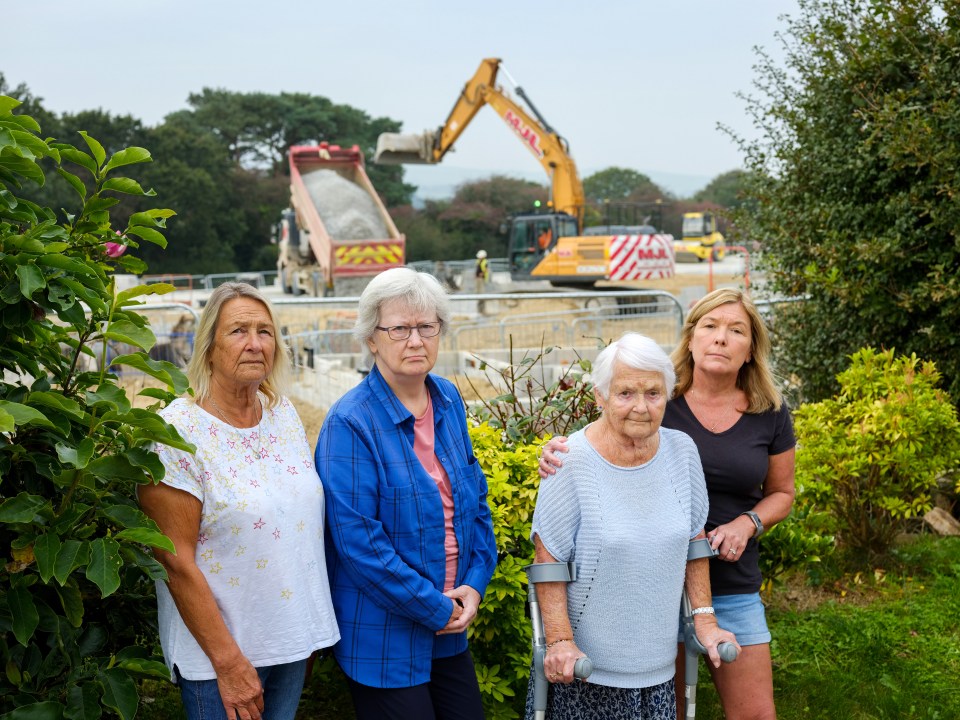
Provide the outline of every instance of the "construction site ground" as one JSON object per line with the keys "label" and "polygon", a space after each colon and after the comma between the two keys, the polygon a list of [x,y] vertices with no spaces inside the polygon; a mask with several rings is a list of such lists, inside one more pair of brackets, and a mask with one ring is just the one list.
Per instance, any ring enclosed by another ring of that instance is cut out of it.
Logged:
{"label": "construction site ground", "polygon": [[[739,257],[729,256],[722,261],[710,267],[709,263],[678,263],[676,275],[672,278],[620,283],[616,286],[634,289],[657,290],[675,295],[684,309],[715,287],[746,287],[744,260]],[[277,308],[281,323],[285,325],[287,332],[298,332],[308,325],[317,323],[319,308],[282,305]],[[325,410],[291,395],[304,424],[308,440],[314,443],[325,416]],[[491,396],[494,392],[493,387],[485,388],[484,383],[471,377],[472,386],[462,377],[451,377],[457,383],[467,401],[476,400],[488,390]],[[541,312],[561,310],[571,301],[563,302],[544,299],[526,302],[522,312]],[[493,301],[488,304],[491,321],[516,313],[520,309],[505,302]],[[150,383],[150,378],[132,377],[123,381],[129,392],[133,396]],[[335,312],[340,313],[345,327],[352,326],[353,312],[340,310]],[[490,290],[510,290],[491,282]],[[273,293],[267,292],[271,298],[281,297]],[[141,399],[140,405],[148,404],[146,399]],[[542,290],[550,290],[549,286],[543,284]]]}

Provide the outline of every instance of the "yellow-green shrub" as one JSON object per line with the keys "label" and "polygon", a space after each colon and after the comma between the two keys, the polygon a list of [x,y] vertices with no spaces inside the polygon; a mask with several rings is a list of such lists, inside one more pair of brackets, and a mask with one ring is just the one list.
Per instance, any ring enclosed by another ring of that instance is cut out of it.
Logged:
{"label": "yellow-green shrub", "polygon": [[797,488],[812,495],[814,502],[833,516],[840,546],[853,558],[871,561],[886,553],[905,520],[929,510],[938,476],[955,469],[960,461],[960,429],[956,409],[946,392],[937,388],[940,376],[933,362],[923,362],[914,355],[896,357],[893,350],[880,352],[867,347],[851,356],[851,366],[837,376],[842,390],[835,398],[803,406],[794,413],[798,440],[797,467]]}
{"label": "yellow-green shrub", "polygon": [[471,649],[476,665],[487,718],[494,720],[518,717],[522,710],[529,673],[531,654],[531,628],[526,612],[526,578],[523,567],[533,561],[533,546],[529,538],[539,479],[537,471],[537,453],[541,442],[509,446],[504,443],[502,430],[484,423],[470,430],[475,453],[487,478],[498,552],[498,565],[476,619],[471,628]]}

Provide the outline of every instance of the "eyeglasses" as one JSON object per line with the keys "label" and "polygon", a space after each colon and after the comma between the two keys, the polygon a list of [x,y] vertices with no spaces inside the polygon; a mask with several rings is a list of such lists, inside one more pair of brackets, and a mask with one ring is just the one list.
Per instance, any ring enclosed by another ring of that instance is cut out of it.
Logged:
{"label": "eyeglasses", "polygon": [[408,339],[415,329],[421,338],[429,338],[437,336],[441,330],[442,323],[438,320],[437,322],[425,323],[414,326],[408,326],[402,325],[387,327],[375,326],[375,329],[386,332],[391,340],[399,341]]}

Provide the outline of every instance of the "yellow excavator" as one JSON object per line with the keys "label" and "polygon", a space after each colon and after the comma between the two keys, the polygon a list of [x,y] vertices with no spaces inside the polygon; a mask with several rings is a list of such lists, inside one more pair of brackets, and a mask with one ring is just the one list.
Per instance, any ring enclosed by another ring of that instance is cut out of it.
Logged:
{"label": "yellow excavator", "polygon": [[[584,190],[566,140],[555,131],[539,112],[522,88],[515,83],[496,57],[483,60],[473,77],[466,83],[446,121],[438,129],[416,134],[383,133],[378,139],[375,162],[387,164],[434,164],[440,162],[483,106],[490,105],[541,164],[550,179],[551,212],[516,215],[511,220],[508,253],[511,276],[514,280],[547,280],[556,285],[591,286],[599,280],[637,280],[672,276],[675,267],[672,236],[657,234],[632,234],[600,236],[583,236]],[[505,74],[530,111],[514,100],[496,82],[499,70]]]}

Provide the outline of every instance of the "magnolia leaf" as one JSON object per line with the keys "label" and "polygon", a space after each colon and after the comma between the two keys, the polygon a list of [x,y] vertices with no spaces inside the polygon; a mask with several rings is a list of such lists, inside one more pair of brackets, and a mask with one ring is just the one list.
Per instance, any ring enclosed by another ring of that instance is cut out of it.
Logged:
{"label": "magnolia leaf", "polygon": [[51,391],[31,392],[27,400],[32,404],[46,406],[60,411],[77,421],[82,421],[86,418],[83,408],[75,401],[57,392]]}
{"label": "magnolia leaf", "polygon": [[63,717],[64,707],[61,703],[53,701],[45,701],[21,706],[8,713],[0,716],[0,720],[61,720]]}
{"label": "magnolia leaf", "polygon": [[89,542],[70,539],[63,542],[56,560],[54,575],[61,585],[65,585],[71,573],[77,568],[88,564],[91,552]]}
{"label": "magnolia leaf", "polygon": [[21,492],[15,497],[6,499],[0,506],[0,522],[9,523],[27,523],[32,521],[38,513],[48,502],[44,497]]}
{"label": "magnolia leaf", "polygon": [[35,291],[46,286],[46,282],[42,272],[36,265],[30,264],[22,264],[17,266],[16,273],[20,283],[21,294],[26,298],[30,299]]}
{"label": "magnolia leaf", "polygon": [[116,666],[141,678],[152,678],[166,680],[170,681],[170,673],[165,663],[145,658],[129,658],[117,662]]}
{"label": "magnolia leaf", "polygon": [[[90,197],[84,205],[84,213],[88,215],[90,220],[100,226],[109,224],[109,214],[104,211],[120,203],[118,198],[110,196],[102,196],[98,193]],[[90,232],[99,228],[90,228]]]}
{"label": "magnolia leaf", "polygon": [[88,437],[83,439],[77,447],[71,447],[61,443],[57,443],[55,447],[60,461],[66,465],[80,469],[84,468],[89,462],[93,454],[94,448],[94,444],[92,439]]}
{"label": "magnolia leaf", "polygon": [[0,169],[6,170],[10,173],[16,174],[34,181],[38,186],[43,186],[45,179],[43,172],[37,164],[32,160],[15,155],[7,154],[0,154]]}
{"label": "magnolia leaf", "polygon": [[16,426],[13,416],[4,410],[0,408],[0,433],[12,433]]}
{"label": "magnolia leaf", "polygon": [[102,715],[99,699],[99,683],[93,682],[85,682],[81,684],[72,684],[67,693],[67,706],[63,716],[67,720],[98,720]]}
{"label": "magnolia leaf", "polygon": [[118,539],[123,539],[132,542],[166,550],[171,553],[175,553],[176,549],[173,543],[168,537],[158,530],[153,530],[146,528],[125,529],[114,535]]}
{"label": "magnolia leaf", "polygon": [[8,96],[0,95],[0,116],[6,115],[14,109],[22,104],[20,101]]}
{"label": "magnolia leaf", "polygon": [[152,580],[165,582],[168,581],[168,576],[166,571],[153,555],[145,552],[137,545],[126,544],[121,546],[121,553],[128,563],[138,566],[145,575]]}
{"label": "magnolia leaf", "polygon": [[21,426],[33,424],[50,429],[55,427],[51,421],[44,415],[34,408],[23,404],[0,400],[0,410],[12,417],[14,422],[17,426]]}
{"label": "magnolia leaf", "polygon": [[37,159],[46,156],[49,152],[49,146],[33,134],[20,129],[10,129],[9,134],[16,144],[23,148],[27,148]]}
{"label": "magnolia leaf", "polygon": [[167,240],[160,232],[152,228],[141,226],[131,226],[127,228],[127,234],[134,235],[146,241],[150,242],[163,248],[167,248]]}
{"label": "magnolia leaf", "polygon": [[[145,327],[139,327],[130,322],[125,320],[121,320],[110,324],[104,334],[108,339],[133,345],[147,351],[156,344],[156,338],[152,331]],[[112,364],[118,362],[115,358]]]}
{"label": "magnolia leaf", "polygon": [[83,138],[88,146],[98,166],[102,165],[106,157],[106,153],[100,142],[88,135],[86,131],[81,130],[79,133]]}
{"label": "magnolia leaf", "polygon": [[100,457],[93,460],[86,466],[86,473],[109,480],[130,480],[136,482],[142,482],[146,479],[144,470],[133,466],[125,456],[117,455]]}
{"label": "magnolia leaf", "polygon": [[39,624],[39,615],[30,592],[26,587],[10,587],[6,593],[8,606],[12,617],[13,631],[18,642],[25,647]]}
{"label": "magnolia leaf", "polygon": [[189,382],[181,370],[175,365],[166,361],[156,361],[141,355],[137,354],[118,356],[111,361],[111,366],[118,365],[126,365],[141,371],[172,387],[177,395],[182,394],[189,386]]}
{"label": "magnolia leaf", "polygon": [[124,390],[115,385],[109,384],[104,384],[98,387],[96,391],[86,391],[85,398],[88,408],[93,408],[100,404],[105,404],[112,410],[120,412],[127,412],[131,407],[129,399]]}
{"label": "magnolia leaf", "polygon": [[156,452],[144,447],[133,447],[128,449],[125,453],[127,460],[133,465],[144,469],[153,479],[160,479],[164,477],[165,471],[163,464]]}
{"label": "magnolia leaf", "polygon": [[112,668],[102,671],[98,676],[104,688],[103,697],[103,704],[117,712],[123,720],[133,720],[139,703],[139,698],[134,681],[122,668]]}
{"label": "magnolia leaf", "polygon": [[91,558],[86,570],[86,577],[100,588],[102,598],[107,597],[117,590],[120,584],[119,570],[122,565],[122,560],[119,554],[119,544],[111,538],[99,538],[90,542],[91,552]]}
{"label": "magnolia leaf", "polygon": [[119,504],[103,508],[103,514],[118,525],[127,528],[148,528],[156,531],[160,531],[158,525],[142,511],[137,508],[127,505]]}
{"label": "magnolia leaf", "polygon": [[174,285],[166,283],[153,283],[145,285],[140,285],[120,291],[116,296],[118,306],[124,306],[133,298],[151,294],[162,295],[177,290]]}
{"label": "magnolia leaf", "polygon": [[137,393],[138,396],[153,398],[168,403],[176,399],[177,395],[161,388],[151,387],[147,387]]}
{"label": "magnolia leaf", "polygon": [[68,183],[80,196],[81,200],[85,200],[87,195],[87,190],[81,179],[75,175],[65,170],[61,167],[57,167],[58,174],[65,179]]}
{"label": "magnolia leaf", "polygon": [[62,270],[70,273],[96,277],[96,272],[91,266],[61,254],[47,254],[37,258],[36,263]]}
{"label": "magnolia leaf", "polygon": [[140,196],[155,196],[156,192],[152,190],[144,191],[141,185],[131,178],[120,177],[118,178],[112,178],[104,182],[101,189],[105,191],[111,191]]}
{"label": "magnolia leaf", "polygon": [[168,209],[153,209],[135,213],[128,219],[128,225],[133,226],[165,227],[165,219],[176,215],[175,211]]}
{"label": "magnolia leaf", "polygon": [[144,148],[135,146],[123,149],[114,154],[103,168],[104,175],[116,168],[127,165],[152,161],[149,151]]}
{"label": "magnolia leaf", "polygon": [[48,532],[38,537],[34,544],[34,553],[37,565],[41,578],[47,584],[53,575],[57,557],[61,547],[61,542],[59,537],[54,533]]}
{"label": "magnolia leaf", "polygon": [[91,156],[71,146],[63,144],[54,144],[53,147],[59,151],[61,158],[82,166],[88,170],[95,176],[97,175],[97,165]]}
{"label": "magnolia leaf", "polygon": [[79,628],[82,624],[84,612],[83,597],[75,581],[73,580],[62,586],[55,585],[65,616],[70,624],[74,627]]}

